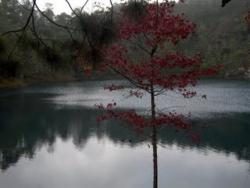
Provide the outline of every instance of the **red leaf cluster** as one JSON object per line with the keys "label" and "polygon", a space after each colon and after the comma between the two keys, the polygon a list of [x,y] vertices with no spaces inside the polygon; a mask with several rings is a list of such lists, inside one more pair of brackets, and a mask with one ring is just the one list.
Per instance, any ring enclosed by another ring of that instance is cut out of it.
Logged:
{"label": "red leaf cluster", "polygon": [[111,91],[124,89],[125,87],[121,85],[117,85],[111,84],[112,85],[108,85],[104,86],[104,90],[108,90]]}
{"label": "red leaf cluster", "polygon": [[176,15],[173,13],[174,9],[174,3],[165,2],[167,3],[155,4],[148,4],[146,7],[146,14],[138,21],[133,21],[129,18],[124,18],[121,24],[120,30],[119,34],[121,39],[127,39],[135,37],[141,34],[148,35],[152,36],[145,41],[145,44],[152,47],[159,44],[163,41],[168,41],[176,44],[179,40],[187,38],[190,33],[194,32],[195,28],[195,24],[185,19],[183,15]]}
{"label": "red leaf cluster", "polygon": [[128,51],[126,47],[119,44],[115,44],[106,50],[106,66],[110,67],[118,72],[123,75],[126,75],[127,78],[133,80],[146,88],[148,83],[152,83],[161,87],[172,90],[175,88],[182,88],[186,87],[190,84],[194,86],[198,80],[202,77],[212,75],[217,72],[219,67],[214,67],[206,69],[201,68],[202,63],[201,59],[199,55],[195,55],[194,57],[188,57],[180,53],[175,53],[171,52],[167,53],[164,57],[158,56],[152,57],[149,61],[144,60],[141,62],[135,63],[130,61],[126,56]]}
{"label": "red leaf cluster", "polygon": [[158,114],[158,116],[153,120],[142,115],[139,115],[135,110],[119,111],[114,109],[114,105],[115,107],[117,105],[113,103],[110,103],[105,106],[101,104],[96,106],[100,109],[104,110],[107,112],[106,113],[102,115],[97,117],[97,122],[100,122],[106,120],[112,119],[116,119],[121,120],[128,123],[130,125],[136,130],[141,131],[146,128],[149,128],[153,126],[161,126],[163,125],[172,126],[178,130],[186,130],[191,128],[190,124],[185,121],[184,120],[184,116],[175,112],[163,113]]}
{"label": "red leaf cluster", "polygon": [[[195,86],[197,82],[201,77],[208,76],[215,74],[220,67],[202,68],[202,61],[200,55],[196,55],[189,57],[179,52],[175,52],[168,50],[158,53],[159,47],[169,44],[175,45],[180,41],[186,38],[195,31],[195,24],[185,19],[183,14],[174,14],[174,3],[166,2],[158,4],[147,4],[145,9],[146,13],[142,16],[140,20],[131,20],[131,18],[124,16],[121,22],[119,31],[120,41],[106,48],[105,53],[105,64],[106,68],[110,68],[115,72],[121,75],[131,83],[138,89],[141,89],[151,94],[151,96],[156,97],[164,91],[173,90],[177,91],[185,97],[188,98],[195,96],[196,92],[185,89],[189,86]],[[102,105],[96,106],[108,112],[101,116],[96,120],[101,121],[113,118],[125,121],[133,126],[136,130],[141,130],[148,127],[163,125],[172,125],[178,129],[189,129],[190,125],[184,121],[185,118],[179,114],[170,112],[165,114],[161,113],[152,118],[148,118],[137,114],[135,110],[131,110],[124,112],[120,112],[112,109],[117,103],[111,103],[106,106]],[[131,51],[135,49],[145,52],[145,57],[137,61],[131,55]],[[139,91],[135,91],[131,90],[129,95],[141,98],[143,93]],[[112,85],[104,87],[110,91],[124,88]],[[196,134],[191,137],[195,140],[200,140]],[[131,48],[131,44],[134,45],[139,48]],[[131,40],[136,41],[136,43],[130,43]],[[151,108],[156,108],[153,104]]]}
{"label": "red leaf cluster", "polygon": [[248,25],[250,24],[250,11],[248,11],[248,12],[245,16],[245,20]]}
{"label": "red leaf cluster", "polygon": [[129,97],[134,96],[138,98],[142,98],[143,96],[143,92],[139,90],[133,91],[135,90],[130,90],[129,95]]}

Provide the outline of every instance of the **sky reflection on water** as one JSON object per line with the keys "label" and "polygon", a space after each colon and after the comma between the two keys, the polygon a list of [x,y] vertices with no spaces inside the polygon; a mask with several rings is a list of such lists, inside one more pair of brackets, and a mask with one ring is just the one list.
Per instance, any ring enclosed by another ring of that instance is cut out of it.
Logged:
{"label": "sky reflection on water", "polygon": [[[72,187],[101,188],[106,187],[115,188],[119,187],[123,188],[140,187],[147,188],[152,187],[152,149],[148,147],[149,140],[141,135],[137,135],[130,127],[115,121],[109,121],[99,125],[96,121],[96,116],[100,113],[91,107],[97,98],[104,102],[112,98],[104,93],[99,83],[92,82],[90,83],[72,83],[63,85],[31,87],[19,90],[0,92],[0,170],[0,188],[65,188]],[[160,143],[164,147],[159,147],[159,187],[165,187],[178,188],[182,187],[193,188],[247,188],[250,184],[250,110],[249,95],[250,87],[248,83],[242,82],[231,82],[225,83],[208,81],[198,87],[199,93],[207,93],[208,100],[195,99],[187,104],[186,110],[192,109],[192,114],[196,114],[196,110],[200,112],[193,120],[194,129],[202,134],[202,141],[198,145],[186,138],[185,133],[177,133],[167,128],[161,129],[159,136]],[[124,109],[132,104],[139,105],[133,102],[122,101],[121,105]],[[181,99],[171,101],[174,105],[183,103]],[[139,103],[142,110],[146,107],[143,103]]]}
{"label": "sky reflection on water", "polygon": [[[72,140],[62,141],[61,139],[57,139],[53,147],[53,153],[48,146],[44,146],[37,151],[35,157],[31,160],[24,157],[15,165],[0,175],[0,186],[6,188],[29,188],[34,187],[49,188],[47,187],[61,188],[72,187],[77,188],[84,187],[101,188],[105,187],[116,188],[143,187],[145,188],[152,187],[152,154],[150,149],[144,144],[132,148],[127,145],[123,145],[115,144],[110,140],[106,138],[99,140],[95,137],[90,137],[82,149],[77,148],[73,145]],[[201,151],[194,149],[183,149],[175,145],[167,148],[159,148],[159,183],[160,187],[167,187],[177,188],[181,187],[226,188],[247,188],[250,182],[249,165],[246,161],[238,161],[233,154],[227,155],[209,150]]]}
{"label": "sky reflection on water", "polygon": [[[194,117],[205,116],[209,116],[214,113],[225,113],[246,112],[250,112],[250,84],[245,82],[236,81],[232,82],[226,81],[222,82],[204,81],[196,87],[197,96],[191,99],[186,99],[182,96],[174,92],[170,91],[156,98],[156,103],[158,108],[161,109],[170,108],[167,110],[175,110],[179,112],[187,114],[191,112]],[[85,83],[83,87],[87,88],[87,92],[83,92],[76,87],[71,88],[70,92],[59,92],[60,94],[50,99],[50,101],[60,106],[81,106],[91,108],[95,108],[95,104],[103,103],[106,104],[114,100],[118,103],[118,108],[125,109],[134,108],[145,113],[150,106],[150,96],[146,93],[144,93],[144,97],[140,99],[133,97],[127,97],[130,89],[129,88],[124,91],[118,91],[110,92],[103,89],[104,85],[111,84],[104,81],[92,87],[91,83]],[[113,84],[119,85],[124,84],[124,81],[112,81]],[[206,99],[201,98],[205,93]]]}

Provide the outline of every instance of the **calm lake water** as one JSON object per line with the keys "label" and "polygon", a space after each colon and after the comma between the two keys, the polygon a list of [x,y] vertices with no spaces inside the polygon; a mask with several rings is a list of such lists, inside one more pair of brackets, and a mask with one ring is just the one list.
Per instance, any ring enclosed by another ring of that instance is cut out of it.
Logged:
{"label": "calm lake water", "polygon": [[[96,118],[100,112],[95,109],[94,104],[117,101],[119,109],[135,108],[141,113],[146,114],[150,103],[147,95],[142,99],[128,98],[126,93],[104,91],[102,86],[110,82],[101,82],[92,81],[88,82],[33,86],[21,89],[0,91],[0,188],[140,188],[151,188],[153,180],[152,157],[152,149],[149,144],[150,142],[145,135],[135,133],[129,126],[117,121],[110,121],[97,124]],[[158,150],[159,170],[159,187],[180,188],[249,188],[250,184],[250,83],[243,81],[229,81],[211,80],[200,83],[197,88],[198,96],[192,99],[184,99],[175,93],[169,93],[156,99],[159,109],[169,109],[179,111],[185,114],[191,112],[192,116],[191,120],[196,132],[200,133],[202,138],[199,144],[192,142],[185,133],[178,133],[168,128],[161,128],[159,132],[159,146]],[[113,81],[112,83],[123,83],[123,81]],[[205,93],[208,99],[201,99]]]}

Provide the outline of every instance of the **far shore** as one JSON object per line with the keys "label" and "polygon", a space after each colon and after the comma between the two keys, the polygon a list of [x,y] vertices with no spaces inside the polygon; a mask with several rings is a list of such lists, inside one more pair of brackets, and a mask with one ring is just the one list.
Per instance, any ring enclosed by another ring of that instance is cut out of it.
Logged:
{"label": "far shore", "polygon": [[[99,81],[108,80],[119,79],[123,80],[122,79],[121,77],[114,76],[116,77],[94,77],[96,76],[82,77],[80,78],[69,75],[62,75],[58,76],[59,75],[51,77],[35,78],[20,79],[16,78],[0,78],[0,90],[3,89],[12,89],[20,88],[32,85],[43,84],[54,84],[68,82],[73,82],[77,81],[81,82],[88,81]],[[250,81],[250,79],[249,78],[233,77],[225,77],[217,76],[219,77],[205,78],[209,80],[211,79],[226,80],[235,80]]]}

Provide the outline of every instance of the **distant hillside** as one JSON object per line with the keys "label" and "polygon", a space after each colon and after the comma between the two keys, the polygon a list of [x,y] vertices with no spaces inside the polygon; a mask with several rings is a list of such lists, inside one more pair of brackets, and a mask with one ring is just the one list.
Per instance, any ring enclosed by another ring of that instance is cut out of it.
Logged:
{"label": "distant hillside", "polygon": [[186,0],[186,3],[178,6],[178,12],[183,12],[193,21],[197,24],[198,30],[197,35],[182,45],[184,50],[190,53],[193,52],[200,51],[204,58],[205,65],[212,64],[224,64],[224,69],[221,74],[222,76],[229,77],[246,77],[250,78],[250,31],[248,28],[244,18],[250,8],[250,1],[242,0],[233,1],[223,8],[220,7],[221,2],[217,0]]}
{"label": "distant hillside", "polygon": [[[77,60],[83,57],[92,64],[93,69],[97,69],[102,61],[100,54],[100,46],[107,44],[114,39],[112,35],[116,28],[116,23],[119,22],[119,16],[115,15],[122,10],[125,4],[114,4],[114,24],[110,22],[111,10],[99,10],[91,14],[84,12],[81,16],[81,22],[74,14],[70,15],[63,13],[56,16],[53,11],[53,7],[48,7],[45,11],[41,12],[36,8],[33,22],[29,24],[26,32],[20,39],[21,33],[14,33],[0,37],[0,85],[2,80],[10,79],[18,79],[43,81],[48,80],[61,80],[84,76],[81,65]],[[197,32],[191,38],[177,46],[178,50],[182,50],[189,54],[200,52],[204,60],[204,66],[219,64],[223,64],[224,68],[221,72],[220,77],[239,78],[250,78],[250,30],[245,23],[244,16],[250,8],[250,1],[246,0],[234,0],[222,9],[220,0],[186,0],[185,3],[181,3],[176,6],[177,12],[183,12],[190,19],[197,24]],[[27,19],[31,5],[28,0],[21,5],[18,0],[2,0],[0,3],[0,33],[20,28],[24,25]],[[51,22],[54,22],[69,29],[69,30],[59,27]],[[130,12],[134,11],[133,6],[128,7]],[[108,79],[114,75],[107,75]]]}

